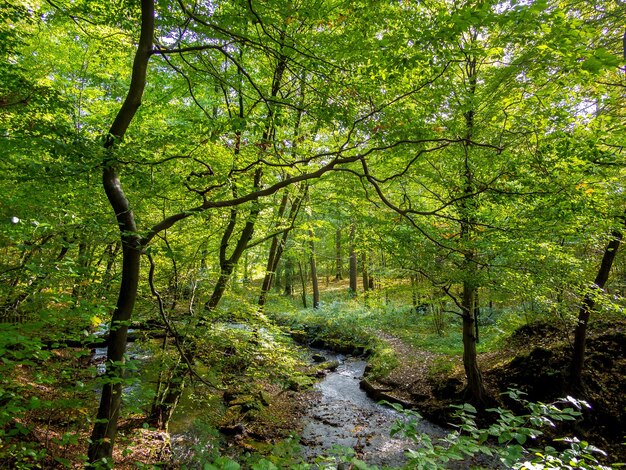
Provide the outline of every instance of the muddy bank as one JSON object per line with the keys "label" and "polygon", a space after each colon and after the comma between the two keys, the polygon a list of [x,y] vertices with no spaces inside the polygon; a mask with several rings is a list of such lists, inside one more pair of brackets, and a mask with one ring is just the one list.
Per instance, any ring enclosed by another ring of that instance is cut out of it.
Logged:
{"label": "muddy bank", "polygon": [[[626,462],[626,448],[623,444],[626,433],[626,377],[626,321],[592,323],[588,338],[582,389],[573,390],[567,378],[571,355],[571,345],[553,325],[540,324],[523,327],[510,339],[514,345],[528,344],[532,346],[503,365],[487,369],[485,376],[492,389],[501,392],[511,387],[515,387],[527,393],[530,401],[552,402],[569,394],[590,403],[591,409],[583,411],[582,419],[563,427],[563,431],[594,444],[609,453],[610,460],[614,462]],[[515,403],[506,403],[514,408]]]}
{"label": "muddy bank", "polygon": [[[480,355],[479,361],[488,392],[504,406],[522,414],[527,412],[514,402],[503,402],[501,394],[511,387],[524,391],[529,401],[551,402],[568,395],[589,401],[592,409],[584,412],[582,419],[562,427],[556,432],[561,436],[574,435],[607,451],[611,462],[626,462],[626,447],[622,444],[626,431],[626,381],[626,320],[592,324],[589,333],[585,371],[583,377],[585,385],[582,390],[572,392],[567,376],[571,352],[571,345],[565,332],[553,325],[544,323],[523,326],[508,340],[506,346],[496,351]],[[450,405],[462,403],[462,390],[465,382],[460,358],[435,355],[410,347],[396,338],[386,337],[386,341],[392,346],[398,359],[399,366],[384,377],[367,376],[365,385],[374,397],[394,400],[415,409],[435,423],[442,424],[451,422]]]}

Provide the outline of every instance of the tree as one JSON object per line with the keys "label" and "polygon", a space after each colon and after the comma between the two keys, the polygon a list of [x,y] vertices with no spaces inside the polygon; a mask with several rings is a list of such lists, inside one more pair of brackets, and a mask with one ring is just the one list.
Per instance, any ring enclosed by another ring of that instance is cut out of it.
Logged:
{"label": "tree", "polygon": [[[529,88],[525,77],[546,74],[545,69],[535,67],[528,59],[530,55],[551,47],[555,31],[563,31],[569,23],[560,15],[536,5],[500,9],[494,5],[467,3],[455,5],[438,4],[426,9],[415,8],[410,14],[416,16],[439,17],[442,23],[427,23],[426,35],[447,39],[431,46],[432,62],[441,65],[441,77],[428,92],[421,93],[413,109],[407,107],[404,112],[386,112],[377,127],[393,129],[380,136],[382,140],[401,132],[399,122],[413,122],[412,133],[419,137],[405,136],[407,147],[397,146],[384,161],[373,158],[363,162],[360,177],[369,183],[383,203],[404,217],[414,229],[436,247],[438,262],[453,269],[423,268],[419,271],[427,276],[448,295],[460,312],[463,322],[464,364],[467,381],[465,398],[482,405],[486,402],[485,392],[477,362],[477,332],[478,292],[486,281],[493,265],[506,266],[516,257],[503,242],[502,233],[517,233],[522,228],[511,220],[512,204],[533,195],[558,193],[566,185],[570,192],[574,187],[561,180],[547,189],[526,178],[524,172],[533,166],[532,160],[541,153],[541,146],[555,140],[555,133],[547,132],[550,120],[557,126],[571,123],[572,109],[568,106],[558,107],[565,96],[556,88]],[[554,29],[529,46],[525,43],[528,33],[521,25],[530,19],[549,23]],[[526,100],[530,96],[555,103],[558,113],[552,107],[549,115]],[[539,144],[528,149],[523,138],[534,134]],[[543,65],[557,63],[553,56],[545,55]],[[452,286],[459,286],[461,292],[457,294]]]}
{"label": "tree", "polygon": [[[262,24],[275,19],[273,10],[266,10],[267,17],[248,6],[241,11],[224,8],[221,12],[227,28],[221,28],[204,18],[213,16],[211,11],[191,11],[181,3],[181,14],[204,32],[191,37],[192,45],[179,44],[184,38],[169,36],[177,44],[169,49],[153,42],[155,30],[153,2],[147,0],[142,2],[141,34],[134,62],[129,90],[105,140],[105,157],[103,167],[103,185],[117,219],[123,249],[121,286],[117,306],[112,315],[107,358],[107,376],[89,450],[89,459],[92,463],[110,459],[115,439],[122,393],[123,361],[128,327],[136,297],[139,280],[140,255],[157,235],[182,220],[213,208],[228,208],[251,202],[255,204],[257,200],[295,183],[317,178],[341,165],[360,160],[365,156],[349,145],[353,137],[352,132],[355,126],[372,118],[372,112],[348,125],[347,138],[331,151],[322,145],[322,151],[311,154],[311,149],[303,146],[301,153],[309,153],[307,157],[291,161],[279,152],[277,161],[270,165],[255,151],[245,155],[255,155],[254,160],[241,162],[241,166],[230,170],[228,175],[254,173],[253,183],[244,194],[228,194],[226,182],[210,185],[204,189],[188,188],[202,200],[200,204],[181,210],[163,218],[144,231],[138,229],[130,204],[122,188],[118,171],[119,161],[115,154],[141,102],[146,84],[147,68],[151,56],[158,55],[188,83],[193,101],[204,111],[194,92],[188,76],[170,61],[168,55],[209,50],[216,50],[227,60],[235,65],[239,80],[242,74],[251,88],[258,93],[267,110],[265,130],[259,145],[262,151],[267,150],[273,121],[278,116],[274,99],[277,95],[286,61],[294,62],[294,58],[285,56],[284,50],[310,58],[310,54],[291,45],[287,49],[288,34],[279,32],[278,39],[265,30],[267,44],[261,44],[246,36],[246,32],[229,31],[228,27],[237,26],[231,21],[242,13]],[[262,51],[269,50],[278,63],[272,82],[272,91],[270,95],[263,94],[245,64],[237,60],[227,47],[229,41],[252,45]],[[292,173],[282,180],[274,180],[264,188],[260,186],[263,165],[268,167],[285,168],[303,165],[304,171]],[[214,39],[223,45],[217,45],[209,40],[205,44],[195,45],[196,38],[205,36],[207,31],[217,35]],[[203,175],[210,176],[214,169],[195,158],[191,158],[203,168]],[[237,126],[245,126],[240,115],[231,117]],[[225,271],[229,270],[233,260],[223,257]],[[245,227],[251,227],[252,221],[248,220]],[[291,104],[287,102],[283,106],[287,109]],[[246,242],[249,237],[245,236],[240,239]]]}
{"label": "tree", "polygon": [[572,387],[580,388],[582,384],[582,372],[584,364],[586,336],[587,328],[591,313],[596,305],[596,298],[604,288],[608,279],[610,271],[621,243],[623,236],[622,228],[613,230],[610,240],[605,248],[599,269],[593,284],[585,294],[579,310],[575,331],[573,351],[570,374]]}

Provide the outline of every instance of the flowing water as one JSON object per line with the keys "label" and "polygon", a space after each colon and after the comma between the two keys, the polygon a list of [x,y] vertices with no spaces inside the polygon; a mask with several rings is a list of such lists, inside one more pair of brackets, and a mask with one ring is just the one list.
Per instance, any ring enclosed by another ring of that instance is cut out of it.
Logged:
{"label": "flowing water", "polygon": [[[321,355],[330,360],[337,360],[340,364],[336,371],[329,372],[323,380],[316,385],[318,396],[308,409],[302,434],[303,453],[312,460],[315,456],[328,454],[332,447],[338,445],[354,449],[358,457],[371,465],[388,466],[402,466],[406,461],[404,453],[413,443],[405,439],[390,437],[391,428],[396,421],[403,419],[403,415],[391,408],[379,404],[369,398],[359,385],[364,373],[366,362],[357,358],[334,354],[328,351],[321,351]],[[434,437],[445,436],[445,430],[423,419],[418,425],[418,430]]]}

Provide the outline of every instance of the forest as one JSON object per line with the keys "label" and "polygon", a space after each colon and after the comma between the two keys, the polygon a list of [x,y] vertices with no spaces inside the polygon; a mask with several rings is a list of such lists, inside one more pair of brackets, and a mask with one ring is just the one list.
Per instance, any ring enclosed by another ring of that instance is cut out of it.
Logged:
{"label": "forest", "polygon": [[626,170],[626,4],[621,0],[102,0],[10,0],[0,8],[0,468],[105,468],[272,469],[618,468],[626,458],[626,257],[621,247],[626,223],[626,198],[621,182]]}

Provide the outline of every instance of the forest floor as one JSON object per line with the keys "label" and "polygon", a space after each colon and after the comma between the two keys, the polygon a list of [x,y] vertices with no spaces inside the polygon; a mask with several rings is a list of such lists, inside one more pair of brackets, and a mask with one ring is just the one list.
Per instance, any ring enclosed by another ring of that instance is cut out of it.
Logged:
{"label": "forest floor", "polygon": [[[528,400],[549,403],[569,395],[589,401],[592,410],[585,411],[581,420],[557,431],[559,437],[574,435],[608,452],[611,462],[626,462],[626,345],[626,319],[590,322],[585,370],[583,378],[585,386],[580,392],[572,392],[566,379],[572,341],[564,328],[545,323],[536,323],[520,327],[496,348],[479,355],[479,363],[488,393],[498,402],[518,412],[524,411],[511,402],[503,403],[502,393],[513,387],[525,392]],[[47,468],[58,466],[81,467],[89,434],[90,424],[87,419],[96,403],[96,397],[91,387],[84,387],[78,396],[74,386],[65,392],[62,387],[42,383],[37,376],[41,370],[70,370],[72,374],[64,379],[71,385],[77,382],[89,383],[91,371],[82,358],[57,349],[44,363],[16,366],[14,379],[25,399],[45,403],[63,403],[60,409],[58,405],[48,407],[32,406],[33,410],[15,423],[33,430],[19,443],[35,450],[47,449],[47,456],[37,458]],[[444,426],[452,421],[450,405],[463,402],[464,374],[461,357],[433,352],[412,346],[392,335],[378,332],[378,336],[392,349],[398,365],[382,374],[370,366],[362,385],[374,398],[395,401],[416,409],[426,418]],[[301,431],[301,417],[314,392],[303,387],[290,390],[267,383],[261,387],[267,395],[267,403],[258,419],[246,422],[244,432],[234,432],[228,442],[234,456],[240,451],[271,451],[271,446],[292,433]],[[136,468],[137,462],[148,464],[164,462],[166,469],[171,462],[170,436],[166,433],[144,427],[144,417],[138,415],[122,420],[115,456],[117,468]]]}
{"label": "forest floor", "polygon": [[[488,394],[499,404],[523,413],[521,406],[511,402],[503,403],[503,393],[512,388],[526,392],[526,400],[550,403],[569,395],[585,400],[591,405],[591,409],[583,412],[583,418],[558,430],[559,436],[574,435],[608,452],[611,461],[626,462],[626,375],[626,321],[590,323],[584,377],[584,389],[573,392],[567,381],[567,371],[571,349],[571,340],[560,328],[543,323],[524,326],[515,331],[504,347],[479,355],[479,362]],[[463,399],[464,372],[461,359],[417,349],[394,337],[384,336],[385,340],[394,350],[400,364],[385,377],[367,378],[364,384],[375,398],[392,400],[417,409],[425,418],[444,425],[452,421],[450,405],[461,403]]]}

